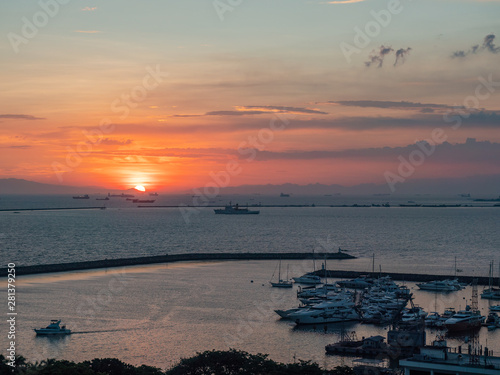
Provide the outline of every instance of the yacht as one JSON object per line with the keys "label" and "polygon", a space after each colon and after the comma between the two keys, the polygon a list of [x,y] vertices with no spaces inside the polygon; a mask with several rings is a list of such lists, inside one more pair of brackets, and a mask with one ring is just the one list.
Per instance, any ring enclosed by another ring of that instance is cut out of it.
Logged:
{"label": "yacht", "polygon": [[238,204],[234,205],[234,207],[231,203],[228,205],[226,205],[224,209],[214,209],[215,214],[224,214],[228,215],[241,214],[258,214],[261,212],[257,210],[250,210],[246,208],[240,208]]}
{"label": "yacht", "polygon": [[438,291],[447,292],[459,290],[461,289],[461,287],[457,280],[445,280],[439,281],[435,280],[437,281],[432,281],[425,283],[420,283],[416,284],[421,290],[434,291]]}
{"label": "yacht", "polygon": [[305,275],[298,277],[293,277],[293,279],[296,283],[307,284],[315,285],[323,283],[320,277],[316,275],[305,274]]}
{"label": "yacht", "polygon": [[337,281],[337,285],[344,288],[359,289],[363,289],[371,287],[374,285],[373,279],[366,277],[359,277],[359,278],[348,280]]}
{"label": "yacht", "polygon": [[318,309],[315,311],[300,311],[289,315],[289,319],[293,320],[297,325],[306,324],[317,324],[334,323],[350,321],[357,321],[361,320],[359,314],[355,311],[353,307],[347,306],[338,306],[340,307],[325,309]]}
{"label": "yacht", "polygon": [[500,288],[496,288],[493,287],[486,289],[481,293],[481,298],[486,299],[500,300]]}
{"label": "yacht", "polygon": [[36,333],[36,335],[64,335],[71,334],[71,330],[67,329],[65,325],[61,326],[60,327],[61,320],[51,320],[51,322],[46,328],[34,329]]}
{"label": "yacht", "polygon": [[462,331],[476,328],[480,328],[484,320],[479,311],[463,310],[460,311],[444,322],[444,326],[450,331]]}
{"label": "yacht", "polygon": [[500,305],[493,305],[489,307],[490,310],[494,312],[500,312]]}

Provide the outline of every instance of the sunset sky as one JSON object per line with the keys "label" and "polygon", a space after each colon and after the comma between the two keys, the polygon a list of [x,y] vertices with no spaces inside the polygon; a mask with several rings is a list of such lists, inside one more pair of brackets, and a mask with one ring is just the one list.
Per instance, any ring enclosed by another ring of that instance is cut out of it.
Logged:
{"label": "sunset sky", "polygon": [[176,191],[204,185],[216,174],[230,167],[236,168],[228,183],[233,186],[245,184],[316,183],[351,185],[362,183],[386,183],[385,171],[396,173],[402,158],[408,159],[418,140],[440,145],[415,170],[411,178],[457,177],[500,173],[500,1],[474,0],[361,0],[335,1],[299,0],[93,0],[45,0],[1,2],[0,73],[0,176],[67,185],[90,185],[124,189],[140,184],[151,190]]}

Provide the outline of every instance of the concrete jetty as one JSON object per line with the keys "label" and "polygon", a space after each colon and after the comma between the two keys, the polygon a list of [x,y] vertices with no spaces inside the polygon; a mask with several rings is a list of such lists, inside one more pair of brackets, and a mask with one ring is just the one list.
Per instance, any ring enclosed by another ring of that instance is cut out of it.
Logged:
{"label": "concrete jetty", "polygon": [[[312,259],[314,255],[310,252],[305,253],[202,253],[180,254],[171,254],[130,258],[113,259],[53,264],[25,266],[16,266],[16,275],[22,275],[71,271],[129,266],[188,261],[209,261],[232,260],[289,260]],[[329,253],[315,253],[313,258],[320,259],[355,259],[356,257],[340,251]],[[7,275],[7,269],[3,267],[0,271],[0,275]]]}

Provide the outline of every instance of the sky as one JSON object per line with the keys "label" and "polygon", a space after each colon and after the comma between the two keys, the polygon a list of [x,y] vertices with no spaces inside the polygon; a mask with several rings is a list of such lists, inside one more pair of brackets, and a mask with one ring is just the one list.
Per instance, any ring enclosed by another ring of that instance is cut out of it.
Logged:
{"label": "sky", "polygon": [[87,185],[124,189],[143,184],[148,190],[178,191],[215,184],[221,187],[249,184],[315,183],[349,185],[365,183],[402,183],[409,179],[500,174],[500,0],[352,0],[340,1],[294,0],[42,0],[1,2],[0,36],[0,177],[76,186]]}

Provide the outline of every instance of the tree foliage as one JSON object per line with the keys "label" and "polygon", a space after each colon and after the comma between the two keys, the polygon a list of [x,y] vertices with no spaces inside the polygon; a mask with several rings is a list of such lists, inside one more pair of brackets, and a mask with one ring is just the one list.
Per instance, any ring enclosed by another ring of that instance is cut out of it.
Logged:
{"label": "tree foliage", "polygon": [[266,354],[253,354],[232,349],[228,351],[206,351],[189,358],[183,359],[176,365],[165,372],[158,368],[144,365],[138,366],[127,364],[115,358],[103,358],[77,363],[65,360],[48,359],[37,363],[30,363],[20,356],[16,357],[16,367],[8,366],[8,360],[0,354],[0,375],[142,375],[354,375],[353,369],[346,366],[340,366],[332,371],[326,371],[320,368],[317,364],[310,361],[301,361],[297,363],[285,364],[270,360]]}

